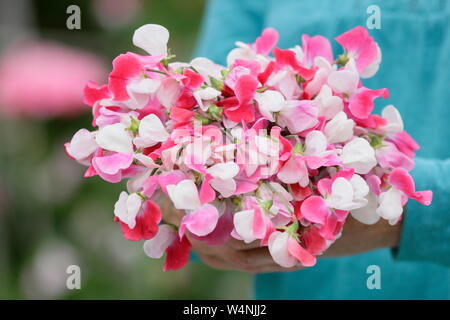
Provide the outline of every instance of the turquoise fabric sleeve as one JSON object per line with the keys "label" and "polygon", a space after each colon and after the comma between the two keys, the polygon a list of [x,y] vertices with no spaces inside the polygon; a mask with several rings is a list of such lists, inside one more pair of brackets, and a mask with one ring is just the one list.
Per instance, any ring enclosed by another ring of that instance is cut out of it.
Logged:
{"label": "turquoise fabric sleeve", "polygon": [[228,51],[235,47],[235,41],[241,41],[247,43],[252,43],[262,30],[264,21],[262,19],[265,6],[266,0],[255,1],[251,0],[212,0],[208,2],[200,35],[199,44],[195,56],[207,57],[217,63],[224,64]]}
{"label": "turquoise fabric sleeve", "polygon": [[446,266],[450,266],[450,159],[445,160],[416,158],[416,164],[415,168],[412,172],[416,186],[416,190],[432,190],[434,198],[431,206],[425,206],[413,200],[409,200],[407,207],[407,212],[404,219],[400,246],[394,255],[397,260],[410,261],[423,261],[432,262]]}

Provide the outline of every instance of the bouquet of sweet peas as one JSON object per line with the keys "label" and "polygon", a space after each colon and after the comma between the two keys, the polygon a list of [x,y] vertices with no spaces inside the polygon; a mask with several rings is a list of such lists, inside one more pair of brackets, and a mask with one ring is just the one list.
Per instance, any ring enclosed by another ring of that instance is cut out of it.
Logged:
{"label": "bouquet of sweet peas", "polygon": [[[391,105],[385,107],[380,115],[373,114],[375,98],[388,98],[388,89],[365,88],[360,80],[375,75],[381,61],[381,50],[365,28],[357,27],[335,38],[343,48],[343,53],[335,58],[329,40],[322,36],[302,35],[302,45],[287,50],[276,47],[279,35],[276,30],[267,27],[253,44],[237,43],[237,47],[228,53],[227,66],[219,65],[205,58],[196,58],[188,63],[175,62],[167,47],[170,32],[162,26],[149,24],[135,30],[133,43],[147,52],[145,56],[129,52],[115,57],[107,85],[100,86],[91,82],[85,86],[85,103],[92,107],[94,131],[80,129],[64,147],[71,158],[88,167],[84,177],[98,176],[113,184],[128,178],[126,190],[121,193],[114,207],[115,220],[120,224],[124,238],[133,241],[145,240],[144,251],[150,257],[159,258],[166,254],[165,270],[177,270],[187,263],[191,246],[187,236],[214,245],[221,245],[232,237],[247,243],[258,241],[261,246],[267,246],[275,262],[286,268],[298,265],[313,266],[317,259],[341,234],[348,214],[365,224],[374,224],[381,218],[395,224],[402,218],[403,208],[410,198],[426,205],[431,203],[432,191],[416,191],[413,180],[408,172],[413,168],[415,152],[419,147],[404,129],[402,119],[397,109]],[[157,203],[159,197],[169,198],[174,207],[184,213],[179,225],[168,224]]]}

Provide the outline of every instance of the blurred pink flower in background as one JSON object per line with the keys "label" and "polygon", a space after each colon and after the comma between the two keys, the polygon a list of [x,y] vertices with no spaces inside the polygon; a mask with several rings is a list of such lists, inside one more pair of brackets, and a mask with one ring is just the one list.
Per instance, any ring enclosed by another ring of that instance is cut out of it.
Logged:
{"label": "blurred pink flower in background", "polygon": [[0,57],[0,112],[6,115],[31,117],[44,119],[72,115],[90,110],[83,104],[83,88],[87,80],[101,82],[106,79],[107,72],[100,58],[93,54],[59,44],[34,40],[16,44],[8,48]]}
{"label": "blurred pink flower in background", "polygon": [[92,2],[95,16],[100,24],[105,28],[111,29],[118,28],[125,26],[131,23],[136,20],[137,16],[143,11],[142,4],[141,0],[129,0],[125,1],[121,0],[96,0]]}

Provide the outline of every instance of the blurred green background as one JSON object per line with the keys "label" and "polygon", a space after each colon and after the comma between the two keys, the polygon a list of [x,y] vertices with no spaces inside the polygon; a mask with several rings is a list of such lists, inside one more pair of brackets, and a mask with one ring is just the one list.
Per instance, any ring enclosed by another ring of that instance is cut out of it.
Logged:
{"label": "blurred green background", "polygon": [[[142,249],[142,243],[130,242],[122,238],[119,225],[113,222],[113,206],[124,184],[109,184],[97,178],[82,179],[85,168],[66,157],[63,146],[79,128],[90,128],[91,110],[77,99],[63,110],[57,99],[68,100],[71,91],[81,92],[81,88],[67,80],[77,75],[78,82],[89,80],[77,63],[83,59],[73,55],[67,61],[53,54],[48,58],[50,65],[57,60],[62,69],[47,73],[36,68],[46,69],[44,62],[27,49],[16,49],[17,42],[26,46],[32,39],[34,43],[52,43],[77,52],[90,53],[90,57],[101,67],[100,83],[106,83],[112,59],[119,54],[128,51],[140,52],[131,45],[133,30],[146,23],[162,24],[171,31],[170,47],[180,61],[189,60],[195,47],[204,7],[205,0],[95,0],[91,1],[55,0],[20,0],[14,1],[0,0],[0,60],[4,71],[0,78],[3,97],[0,91],[0,299],[245,299],[251,297],[251,276],[241,273],[215,271],[200,263],[193,263],[178,272],[162,272],[163,261],[148,259]],[[68,30],[66,26],[67,6],[77,4],[81,10],[81,30]],[[66,286],[68,265],[78,265],[81,269],[81,290],[68,290]],[[45,85],[44,77],[50,77],[55,87]],[[17,62],[19,52],[26,57]],[[16,95],[10,95],[13,82]],[[5,53],[15,48],[7,59]]]}

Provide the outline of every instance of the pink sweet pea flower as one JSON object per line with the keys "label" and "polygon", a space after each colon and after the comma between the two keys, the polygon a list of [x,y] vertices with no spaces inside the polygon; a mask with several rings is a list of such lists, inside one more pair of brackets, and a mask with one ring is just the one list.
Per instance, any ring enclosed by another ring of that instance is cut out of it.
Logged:
{"label": "pink sweet pea flower", "polygon": [[335,38],[336,41],[344,47],[349,57],[354,59],[359,73],[364,75],[364,72],[368,72],[367,76],[371,76],[377,71],[375,65],[378,65],[381,61],[381,53],[376,43],[365,28],[361,26],[358,26],[350,30]]}
{"label": "pink sweet pea flower", "polygon": [[386,88],[382,89],[374,90],[362,87],[357,90],[355,94],[351,96],[348,107],[353,116],[360,119],[365,119],[369,117],[373,110],[374,106],[374,99],[382,97],[386,100],[389,96],[389,92]]}
{"label": "pink sweet pea flower", "polygon": [[319,35],[311,37],[303,33],[302,38],[302,47],[304,55],[304,62],[307,67],[312,67],[314,64],[314,59],[317,57],[321,57],[325,59],[330,63],[333,63],[333,57],[331,45],[329,40],[324,37]]}
{"label": "pink sweet pea flower", "polygon": [[90,159],[97,150],[98,146],[95,140],[95,132],[91,132],[86,129],[81,129],[75,133],[70,142],[64,144],[67,155],[71,158],[82,164],[86,165],[90,165]]}
{"label": "pink sweet pea flower", "polygon": [[229,107],[225,107],[224,113],[228,119],[237,122],[245,121],[246,123],[254,121],[255,115],[255,109],[252,101],[258,86],[258,80],[254,76],[247,74],[240,76],[236,83],[235,90],[236,97],[238,101],[238,105],[231,106]]}
{"label": "pink sweet pea flower", "polygon": [[106,99],[111,97],[109,90],[107,85],[98,86],[96,83],[92,81],[88,81],[84,88],[84,97],[83,102],[88,105],[92,107],[93,107],[95,103],[103,99]]}
{"label": "pink sweet pea flower", "polygon": [[272,257],[276,263],[283,267],[288,268],[294,267],[299,262],[306,267],[310,267],[316,265],[316,260],[315,256],[310,253],[305,249],[294,239],[290,236],[288,232],[275,231],[270,235],[269,242],[269,251]]}
{"label": "pink sweet pea flower", "polygon": [[162,257],[165,252],[166,254],[166,259],[163,270],[166,271],[173,270],[177,270],[183,267],[188,263],[191,245],[186,236],[180,238],[175,230],[170,225],[161,225],[158,230],[158,233],[152,239],[145,241],[143,247],[144,251],[149,257],[158,259]]}
{"label": "pink sweet pea flower", "polygon": [[133,241],[138,241],[142,239],[148,240],[152,238],[156,235],[158,229],[158,225],[162,218],[161,212],[158,206],[153,202],[149,200],[145,201],[138,194],[133,193],[129,195],[125,192],[122,192],[118,200],[115,205],[114,213],[118,221],[120,222],[123,234],[126,239]]}
{"label": "pink sweet pea flower", "polygon": [[308,168],[317,169],[322,166],[330,166],[339,164],[340,161],[333,150],[327,150],[327,140],[325,136],[321,131],[313,130],[306,136],[305,143],[305,149],[303,154],[297,154],[295,151],[277,174],[277,177],[283,182],[289,184],[297,183],[302,187],[306,187],[309,182],[309,175]]}
{"label": "pink sweet pea flower", "polygon": [[184,216],[181,222],[179,232],[181,237],[183,235],[186,229],[198,236],[204,236],[212,232],[216,227],[219,216],[219,212],[214,206],[207,204],[202,205],[199,196],[197,187],[193,181],[188,179],[185,179],[175,185],[168,185],[167,188],[168,194],[176,209],[187,210],[187,215]]}
{"label": "pink sweet pea flower", "polygon": [[[149,56],[143,57],[133,53],[128,52],[128,53],[119,55],[118,57],[113,60],[113,69],[109,76],[109,80],[108,87],[113,96],[116,101],[126,101],[133,98],[136,105],[136,107],[143,107],[148,99],[150,94],[156,92],[159,88],[164,86],[164,81],[167,82],[174,79],[168,78],[161,82],[159,79],[160,75],[146,70],[147,69],[161,69],[162,67],[160,63],[162,56]],[[145,95],[145,99],[141,102],[139,95]],[[143,78],[144,74],[150,78]]]}
{"label": "pink sweet pea flower", "polygon": [[393,143],[388,141],[384,141],[382,146],[376,149],[375,148],[376,154],[376,158],[378,163],[381,167],[386,169],[395,168],[401,167],[410,172],[414,167],[414,161],[403,153],[399,151]]}
{"label": "pink sweet pea flower", "polygon": [[294,134],[302,132],[311,128],[315,126],[318,122],[318,109],[315,104],[308,100],[303,100],[301,101],[286,101],[283,106],[283,107],[279,113],[278,122],[281,125],[288,128],[290,132]]}
{"label": "pink sweet pea flower", "polygon": [[255,50],[257,54],[268,55],[276,45],[278,41],[279,37],[278,33],[275,29],[271,28],[267,28],[265,29],[264,29],[260,37],[257,38],[254,45],[255,46]]}
{"label": "pink sweet pea flower", "polygon": [[416,151],[420,148],[416,141],[405,131],[404,131],[391,135],[385,140],[393,142],[396,145],[397,149],[403,153],[408,157],[413,158],[415,155]]}
{"label": "pink sweet pea flower", "polygon": [[262,213],[260,209],[256,205],[252,209],[240,211],[235,213],[233,217],[234,229],[233,235],[235,235],[235,238],[243,240],[246,243],[250,243],[256,240],[261,240],[265,239],[268,232],[273,229],[270,219],[267,215]]}
{"label": "pink sweet pea flower", "polygon": [[432,201],[432,191],[416,191],[414,181],[410,174],[406,170],[402,168],[395,168],[390,174],[388,180],[391,185],[395,188],[403,192],[406,196],[419,202],[425,205],[430,205]]}
{"label": "pink sweet pea flower", "polygon": [[365,198],[369,192],[369,188],[364,180],[359,175],[353,174],[351,178],[347,180],[348,177],[344,177],[345,172],[333,176],[333,179],[323,179],[319,181],[319,191],[326,196],[325,200],[322,196],[311,196],[303,201],[301,208],[301,213],[302,217],[313,223],[321,225],[320,234],[328,240],[334,240],[336,235],[340,230],[341,224],[345,221],[348,211],[357,209],[367,205],[367,199]]}
{"label": "pink sweet pea flower", "polygon": [[300,65],[298,60],[294,51],[289,49],[285,49],[275,48],[273,51],[276,61],[278,67],[281,68],[288,66],[294,71],[299,74],[302,78],[308,81],[314,78],[315,70],[306,68]]}
{"label": "pink sweet pea flower", "polygon": [[300,239],[304,244],[307,251],[313,255],[319,255],[323,253],[327,248],[328,246],[327,242],[320,234],[320,230],[313,226],[310,228],[306,229]]}
{"label": "pink sweet pea flower", "polygon": [[107,181],[112,182],[117,180],[120,181],[122,176],[121,171],[129,168],[133,161],[133,153],[114,153],[109,155],[103,156],[95,156],[92,161],[92,164],[96,171],[101,177]]}

